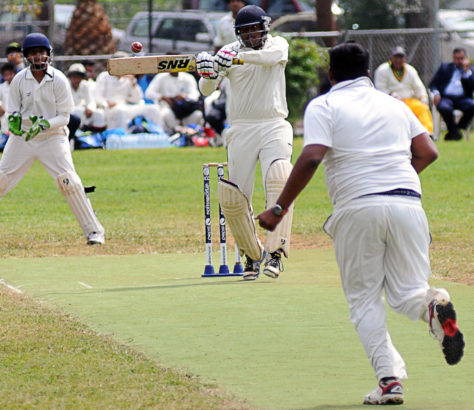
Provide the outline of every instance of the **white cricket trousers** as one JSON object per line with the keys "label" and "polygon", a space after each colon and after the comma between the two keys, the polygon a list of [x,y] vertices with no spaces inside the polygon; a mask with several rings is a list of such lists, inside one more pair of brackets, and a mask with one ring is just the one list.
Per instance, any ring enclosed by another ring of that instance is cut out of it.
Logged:
{"label": "white cricket trousers", "polygon": [[254,187],[255,174],[257,162],[260,161],[261,168],[264,186],[267,172],[270,166],[275,160],[280,159],[291,161],[293,137],[293,131],[290,123],[282,118],[275,118],[275,119],[256,121],[234,121],[226,134],[228,163],[229,180],[237,185],[251,204]]}
{"label": "white cricket trousers", "polygon": [[343,288],[349,307],[351,320],[355,327],[378,380],[384,377],[395,377],[406,380],[407,375],[404,361],[392,343],[386,324],[386,310],[384,291],[389,306],[396,312],[414,320],[422,319],[427,309],[425,298],[429,287],[427,280],[431,273],[429,258],[430,235],[426,216],[419,199],[410,197],[377,195],[356,199],[334,211],[325,225],[325,230],[333,239]]}
{"label": "white cricket trousers", "polygon": [[[76,175],[69,144],[68,137],[64,135],[43,136],[39,135],[30,141],[26,142],[24,137],[11,135],[8,140],[0,162],[0,198],[2,197],[16,186],[35,160],[39,160],[48,173],[52,176],[59,188],[57,180],[58,177],[67,173]],[[76,198],[76,206],[72,205],[68,199],[68,202],[76,217],[86,237],[93,231],[103,232],[103,227],[97,219],[92,208],[89,203],[83,204],[87,199],[84,193]],[[77,180],[82,184],[78,175]],[[78,215],[79,210],[84,210]]]}

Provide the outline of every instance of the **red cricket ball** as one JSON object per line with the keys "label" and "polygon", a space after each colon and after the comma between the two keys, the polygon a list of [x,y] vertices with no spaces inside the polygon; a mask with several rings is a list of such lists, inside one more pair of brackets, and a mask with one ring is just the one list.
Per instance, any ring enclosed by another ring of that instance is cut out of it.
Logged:
{"label": "red cricket ball", "polygon": [[131,46],[131,51],[134,53],[140,53],[142,51],[143,47],[143,46],[140,42],[136,41],[137,42],[133,42]]}

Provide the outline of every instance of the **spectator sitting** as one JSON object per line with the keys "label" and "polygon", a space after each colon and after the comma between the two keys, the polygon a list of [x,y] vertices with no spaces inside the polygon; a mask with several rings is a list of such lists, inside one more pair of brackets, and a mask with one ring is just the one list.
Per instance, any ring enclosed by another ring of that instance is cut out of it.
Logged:
{"label": "spectator sitting", "polygon": [[10,63],[5,63],[1,69],[1,74],[4,79],[4,82],[0,84],[0,124],[1,134],[8,135],[8,129],[9,129],[7,117],[5,115],[9,92],[10,84],[14,77],[16,73],[15,67]]}
{"label": "spectator sitting", "polygon": [[[97,105],[100,109],[102,106],[105,110],[107,127],[112,128],[122,128],[127,130],[128,124],[131,119],[140,115],[144,116],[157,125],[163,126],[161,114],[158,106],[144,103],[142,90],[138,84],[136,77],[132,75],[114,76],[110,75],[106,70],[98,75],[94,92]],[[113,57],[128,57],[128,54],[124,52],[116,52]]]}
{"label": "spectator sitting", "polygon": [[390,61],[382,64],[375,70],[374,79],[375,87],[384,92],[394,97],[404,101],[411,110],[417,117],[431,135],[433,134],[433,120],[428,103],[429,102],[426,89],[415,68],[406,62],[406,53],[403,47],[397,46],[391,51]]}
{"label": "spectator sitting", "polygon": [[95,102],[92,97],[89,86],[89,82],[85,80],[86,76],[86,68],[80,63],[73,63],[67,72],[71,87],[74,102],[74,106],[72,113],[80,118],[80,129],[95,132],[103,132],[106,128],[104,110],[97,108]]}
{"label": "spectator sitting", "polygon": [[[434,104],[445,122],[448,130],[444,140],[458,140],[462,138],[461,129],[466,129],[469,125],[474,115],[474,103],[473,99],[474,83],[474,77],[473,73],[474,69],[471,65],[465,49],[461,48],[457,48],[453,50],[453,62],[449,63],[442,63],[435,74],[431,82],[430,87],[434,95]],[[462,111],[463,115],[457,124],[453,112],[456,109]]]}
{"label": "spectator sitting", "polygon": [[235,21],[236,16],[240,9],[247,5],[247,2],[243,0],[227,0],[228,5],[230,12],[221,18],[218,23],[216,31],[216,36],[214,40],[215,53],[226,44],[229,44],[237,40],[234,27]]}
{"label": "spectator sitting", "polygon": [[86,75],[85,79],[88,83],[91,94],[95,93],[94,92],[96,81],[96,76],[97,78],[95,67],[95,62],[92,60],[86,60],[82,61],[82,63],[86,71]]}
{"label": "spectator sitting", "polygon": [[25,66],[23,59],[22,49],[18,42],[11,42],[13,43],[9,43],[6,49],[6,55],[9,63],[11,63],[14,67],[16,71],[17,72],[21,71]]}
{"label": "spectator sitting", "polygon": [[175,72],[173,73],[160,73],[155,76],[149,85],[146,91],[145,96],[158,104],[160,108],[166,132],[171,132],[177,125],[202,124],[203,118],[203,114],[200,108],[200,95],[194,75],[184,72]]}

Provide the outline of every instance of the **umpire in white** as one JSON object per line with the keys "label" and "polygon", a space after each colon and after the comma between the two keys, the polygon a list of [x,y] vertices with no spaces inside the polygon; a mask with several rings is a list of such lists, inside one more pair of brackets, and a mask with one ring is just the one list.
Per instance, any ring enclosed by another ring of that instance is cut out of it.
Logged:
{"label": "umpire in white", "polygon": [[[404,400],[401,380],[407,378],[405,363],[393,345],[386,326],[386,310],[384,293],[390,308],[414,321],[421,319],[429,323],[431,331],[439,341],[448,364],[457,364],[463,355],[464,341],[456,323],[456,315],[447,290],[430,288],[427,281],[430,275],[429,247],[430,241],[427,219],[421,203],[421,188],[418,174],[437,158],[438,153],[426,130],[405,104],[374,88],[368,73],[369,56],[367,50],[355,43],[344,43],[330,49],[329,79],[333,85],[328,93],[311,101],[304,114],[304,148],[277,202],[283,208],[288,208],[312,177],[322,160],[325,166],[326,184],[335,210],[325,224],[325,230],[333,239],[343,287],[350,310],[350,316],[379,382],[378,387],[364,398],[364,404],[401,404]],[[281,219],[269,210],[257,216],[262,227],[272,231]]]}
{"label": "umpire in white", "polygon": [[35,160],[39,160],[49,174],[53,177],[72,210],[82,229],[88,244],[102,244],[104,240],[104,230],[96,216],[79,177],[75,171],[68,140],[68,130],[67,126],[73,105],[73,100],[69,82],[64,74],[50,65],[52,48],[47,37],[40,33],[31,33],[26,36],[23,43],[23,53],[27,67],[18,73],[11,82],[7,111],[10,135],[0,162],[0,198],[16,186]]}

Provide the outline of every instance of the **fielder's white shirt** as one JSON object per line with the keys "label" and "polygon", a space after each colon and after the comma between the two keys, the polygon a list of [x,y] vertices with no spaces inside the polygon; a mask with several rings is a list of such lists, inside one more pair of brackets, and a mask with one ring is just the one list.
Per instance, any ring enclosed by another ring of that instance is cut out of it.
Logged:
{"label": "fielder's white shirt", "polygon": [[173,76],[169,73],[160,73],[155,76],[147,87],[145,94],[146,97],[156,102],[159,102],[161,97],[175,97],[178,95],[182,95],[192,100],[198,100],[200,96],[196,80],[192,74],[184,72],[179,72],[177,77]]}
{"label": "fielder's white shirt", "polygon": [[323,160],[327,188],[334,207],[339,207],[353,199],[367,194],[383,192],[398,188],[411,189],[421,194],[421,186],[419,178],[411,163],[411,142],[414,137],[427,131],[407,106],[403,102],[375,89],[369,78],[360,77],[356,79],[338,83],[326,94],[312,100],[306,108],[304,118],[304,145],[318,144],[329,147]]}
{"label": "fielder's white shirt", "polygon": [[60,134],[64,135],[68,135],[67,125],[69,121],[69,115],[73,107],[73,100],[69,82],[65,75],[59,70],[49,65],[46,74],[40,83],[34,78],[30,68],[26,68],[16,74],[11,83],[10,88],[8,104],[8,114],[15,112],[21,113],[22,119],[22,129],[26,130],[32,125],[29,116],[42,116],[51,123],[49,129],[41,132],[39,135],[44,136],[56,135]]}
{"label": "fielder's white shirt", "polygon": [[[245,64],[232,66],[225,74],[230,81],[229,116],[230,122],[239,121],[262,121],[278,118],[286,118],[288,114],[286,99],[285,67],[288,60],[288,42],[282,37],[268,35],[264,47],[260,50],[255,50],[248,48],[239,48],[239,42],[231,44],[235,49],[239,50],[237,58],[244,59]],[[199,84],[201,92],[206,96],[216,89],[217,81],[201,78]]]}
{"label": "fielder's white shirt", "polygon": [[93,111],[96,107],[95,101],[93,100],[92,95],[89,84],[88,80],[81,80],[77,89],[78,90],[74,89],[71,85],[71,90],[74,102],[75,108],[83,108],[83,109],[87,108]]}
{"label": "fielder's white shirt", "polygon": [[412,66],[405,63],[405,70],[400,82],[395,76],[389,63],[385,62],[377,68],[374,74],[374,83],[376,88],[390,95],[404,99],[409,98],[417,98],[427,105],[428,101],[428,97],[426,89],[418,74],[416,69]]}
{"label": "fielder's white shirt", "polygon": [[120,77],[111,75],[105,71],[98,75],[94,92],[94,97],[97,103],[107,107],[106,101],[114,102],[119,105],[126,104],[137,104],[141,102],[143,98],[143,94],[142,90],[136,81],[131,81],[131,79],[125,76]]}
{"label": "fielder's white shirt", "polygon": [[218,24],[216,32],[216,36],[214,40],[214,47],[222,47],[227,44],[234,42],[237,40],[235,33],[234,24],[236,24],[231,12],[221,18]]}

